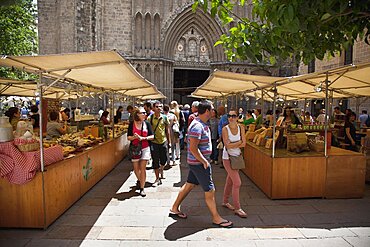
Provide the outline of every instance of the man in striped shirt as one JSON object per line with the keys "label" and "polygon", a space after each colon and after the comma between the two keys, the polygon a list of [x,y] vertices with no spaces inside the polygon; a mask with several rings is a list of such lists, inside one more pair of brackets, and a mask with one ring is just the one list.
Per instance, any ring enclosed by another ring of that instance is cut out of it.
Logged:
{"label": "man in striped shirt", "polygon": [[227,228],[232,227],[233,223],[230,221],[223,219],[219,214],[216,207],[215,196],[215,188],[212,177],[212,172],[210,162],[210,157],[212,150],[210,130],[206,123],[210,118],[213,107],[211,102],[207,100],[200,102],[198,109],[198,117],[192,121],[188,129],[188,150],[187,161],[189,165],[189,172],[187,180],[180,190],[178,196],[171,209],[169,214],[171,217],[184,219],[188,217],[186,214],[180,211],[180,206],[182,202],[193,188],[197,185],[201,185],[201,186],[205,193],[205,201],[211,213],[213,224],[218,226]]}

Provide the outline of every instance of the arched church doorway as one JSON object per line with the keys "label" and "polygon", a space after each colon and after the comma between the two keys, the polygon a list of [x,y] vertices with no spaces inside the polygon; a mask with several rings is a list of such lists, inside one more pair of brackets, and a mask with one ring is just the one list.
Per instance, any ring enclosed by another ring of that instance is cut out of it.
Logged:
{"label": "arched church doorway", "polygon": [[210,70],[188,69],[183,69],[179,68],[174,70],[174,81],[173,98],[180,104],[191,104],[192,100],[193,101],[198,99],[189,96],[199,86],[204,83],[210,74]]}

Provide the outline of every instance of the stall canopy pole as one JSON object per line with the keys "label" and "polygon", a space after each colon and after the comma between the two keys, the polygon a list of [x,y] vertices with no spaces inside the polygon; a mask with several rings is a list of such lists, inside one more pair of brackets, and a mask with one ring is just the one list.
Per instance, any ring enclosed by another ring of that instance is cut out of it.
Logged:
{"label": "stall canopy pole", "polygon": [[263,115],[265,111],[264,106],[265,106],[264,101],[264,92],[262,88],[261,91],[261,114],[263,119]]}
{"label": "stall canopy pole", "polygon": [[273,88],[274,92],[273,103],[273,133],[272,138],[273,136],[272,153],[272,158],[276,157],[275,156],[275,146],[276,142],[275,138],[276,128],[276,101],[277,93],[276,82],[274,82],[274,86]]}
{"label": "stall canopy pole", "polygon": [[325,156],[326,158],[328,157],[327,146],[328,140],[327,142],[328,122],[328,89],[329,82],[328,77],[328,73],[326,73],[325,86],[325,127],[324,125],[325,130],[324,143]]}
{"label": "stall canopy pole", "polygon": [[304,107],[303,120],[303,125],[305,121],[305,114],[307,110],[307,99],[305,99],[304,102]]}
{"label": "stall canopy pole", "polygon": [[41,168],[40,166],[41,172],[44,172],[44,161],[43,142],[43,113],[43,107],[44,107],[42,103],[43,95],[43,87],[41,79],[42,79],[42,73],[39,73],[39,79],[37,85],[37,90],[39,94],[39,117],[40,115],[39,124],[40,146],[40,156]]}
{"label": "stall canopy pole", "polygon": [[114,98],[114,94],[115,93],[111,92],[111,113],[110,117],[111,116],[110,120],[112,128],[112,136],[113,140],[115,138],[114,127],[114,102],[115,104],[114,100],[115,96]]}
{"label": "stall canopy pole", "polygon": [[44,158],[43,137],[43,107],[44,107],[42,102],[43,96],[42,74],[40,71],[37,86],[37,90],[39,93],[39,120],[40,148],[40,158],[41,168],[40,166],[42,181],[42,195],[43,215],[43,221],[44,227],[42,228],[46,229],[46,205],[45,192],[44,171]]}

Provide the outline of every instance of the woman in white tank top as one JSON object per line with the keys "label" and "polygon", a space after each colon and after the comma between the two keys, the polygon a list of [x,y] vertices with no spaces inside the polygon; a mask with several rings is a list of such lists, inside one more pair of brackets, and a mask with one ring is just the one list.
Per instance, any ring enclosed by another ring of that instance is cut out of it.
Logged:
{"label": "woman in white tank top", "polygon": [[[228,156],[238,156],[242,153],[240,148],[245,146],[246,142],[245,135],[245,130],[243,125],[237,125],[238,113],[234,110],[230,110],[228,114],[228,118],[229,124],[225,126],[222,130],[222,139],[224,143],[223,155],[222,156],[224,166],[227,172],[227,176],[225,185],[224,190],[223,201],[222,206],[234,211],[235,214],[243,218],[247,218],[247,214],[241,209],[239,197],[239,193],[241,184],[241,180],[239,174],[239,170],[235,170],[231,168],[231,164]],[[234,205],[229,204],[229,200],[230,196],[232,196]]]}

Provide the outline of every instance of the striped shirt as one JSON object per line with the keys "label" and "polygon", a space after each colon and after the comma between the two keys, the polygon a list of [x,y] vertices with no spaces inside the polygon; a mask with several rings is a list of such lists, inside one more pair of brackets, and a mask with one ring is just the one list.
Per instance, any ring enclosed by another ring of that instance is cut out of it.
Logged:
{"label": "striped shirt", "polygon": [[[198,148],[204,157],[209,161],[210,161],[210,156],[212,152],[211,137],[209,126],[208,126],[198,118],[195,118],[191,123],[188,130],[188,138],[194,138],[200,140],[198,146]],[[198,165],[202,163],[196,159],[193,155],[190,150],[190,141],[188,141],[188,150],[187,160],[188,164],[194,165]]]}

